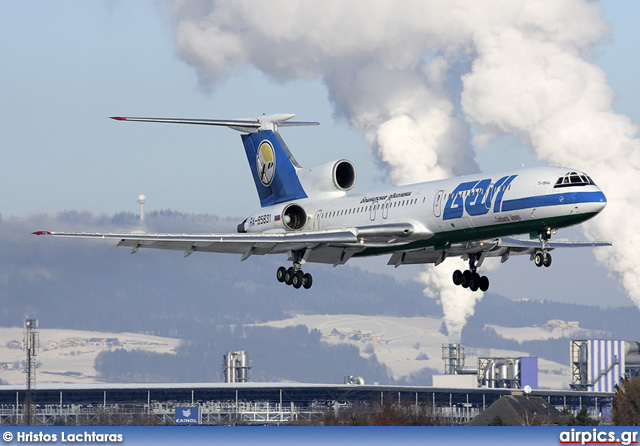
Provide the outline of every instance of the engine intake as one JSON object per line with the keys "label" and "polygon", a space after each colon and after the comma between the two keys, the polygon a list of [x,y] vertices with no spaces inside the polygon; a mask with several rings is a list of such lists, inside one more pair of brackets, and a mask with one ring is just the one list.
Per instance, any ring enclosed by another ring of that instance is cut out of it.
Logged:
{"label": "engine intake", "polygon": [[286,227],[293,230],[297,230],[302,229],[305,225],[307,221],[307,215],[305,210],[300,206],[296,204],[291,204],[284,209],[282,218],[284,223]]}
{"label": "engine intake", "polygon": [[356,180],[356,173],[355,168],[351,162],[347,160],[341,160],[336,162],[333,169],[333,179],[334,183],[338,189],[345,191],[352,189],[355,184]]}

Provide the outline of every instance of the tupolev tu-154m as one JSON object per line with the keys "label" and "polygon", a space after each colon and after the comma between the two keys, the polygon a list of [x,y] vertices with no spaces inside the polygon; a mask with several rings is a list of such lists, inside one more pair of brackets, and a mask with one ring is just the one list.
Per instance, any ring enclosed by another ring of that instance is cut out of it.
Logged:
{"label": "tupolev tu-154m", "polygon": [[[33,234],[66,237],[117,239],[119,246],[132,247],[132,254],[143,248],[183,250],[185,257],[196,251],[240,254],[242,261],[253,255],[286,254],[291,266],[277,268],[276,279],[296,288],[312,286],[312,276],[301,269],[307,263],[343,264],[353,257],[390,255],[388,264],[394,266],[429,263],[439,264],[449,257],[461,257],[468,262],[468,269],[454,271],[452,279],[455,284],[474,291],[489,289],[489,279],[477,273],[486,257],[500,257],[503,263],[513,255],[528,255],[537,267],[551,266],[551,251],[556,248],[608,246],[609,242],[571,241],[549,241],[557,229],[579,224],[597,215],[606,205],[605,195],[589,176],[577,169],[558,167],[531,167],[493,173],[483,173],[441,180],[410,184],[365,194],[348,194],[356,182],[356,170],[350,161],[343,159],[304,169],[296,161],[278,132],[280,127],[315,125],[319,123],[290,121],[292,114],[272,114],[253,119],[219,120],[115,117],[114,120],[225,126],[241,132],[245,151],[262,207],[239,224],[236,233],[186,234],[90,233],[37,231]],[[528,234],[528,239],[513,238],[519,234]]]}

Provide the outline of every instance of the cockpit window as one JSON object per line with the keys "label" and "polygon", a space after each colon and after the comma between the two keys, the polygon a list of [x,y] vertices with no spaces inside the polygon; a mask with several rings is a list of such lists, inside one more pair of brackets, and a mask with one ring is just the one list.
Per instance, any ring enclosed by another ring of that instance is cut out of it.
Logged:
{"label": "cockpit window", "polygon": [[578,186],[595,185],[592,179],[586,175],[575,172],[569,172],[558,179],[554,187],[557,188],[561,187]]}

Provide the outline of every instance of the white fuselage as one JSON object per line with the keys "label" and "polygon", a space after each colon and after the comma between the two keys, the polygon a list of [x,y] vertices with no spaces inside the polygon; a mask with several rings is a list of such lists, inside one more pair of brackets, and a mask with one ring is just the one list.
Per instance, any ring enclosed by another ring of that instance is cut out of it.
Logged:
{"label": "white fuselage", "polygon": [[[344,194],[327,199],[305,198],[294,202],[306,212],[305,224],[294,230],[334,230],[346,228],[361,228],[398,223],[411,223],[417,230],[410,239],[432,239],[436,246],[443,238],[448,242],[469,241],[559,228],[580,223],[601,211],[607,203],[604,194],[585,174],[573,169],[554,167],[534,167],[494,173],[482,173],[449,179],[412,184],[366,194]],[[272,232],[293,231],[286,224],[284,212],[291,202],[263,208],[246,220],[245,228],[249,232]]]}

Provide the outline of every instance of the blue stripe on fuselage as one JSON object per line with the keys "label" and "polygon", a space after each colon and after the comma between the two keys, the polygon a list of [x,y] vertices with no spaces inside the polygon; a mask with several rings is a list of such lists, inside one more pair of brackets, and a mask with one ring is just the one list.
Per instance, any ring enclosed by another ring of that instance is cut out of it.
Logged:
{"label": "blue stripe on fuselage", "polygon": [[502,203],[502,211],[507,212],[533,208],[560,205],[587,203],[606,203],[605,195],[599,191],[597,192],[574,192],[554,194],[528,197],[510,200],[504,200]]}

